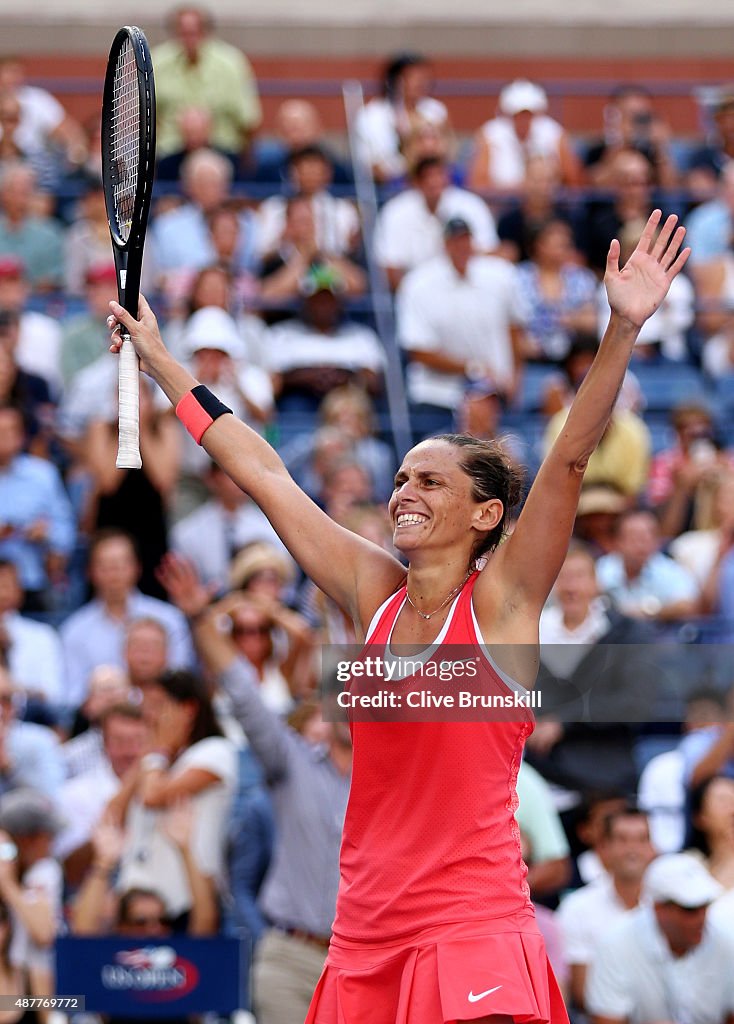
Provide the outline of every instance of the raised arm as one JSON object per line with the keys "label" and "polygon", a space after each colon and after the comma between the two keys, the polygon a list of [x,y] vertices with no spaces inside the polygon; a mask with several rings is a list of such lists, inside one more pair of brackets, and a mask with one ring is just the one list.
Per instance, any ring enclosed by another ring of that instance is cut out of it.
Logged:
{"label": "raised arm", "polygon": [[537,616],[549,594],[565,556],[572,529],[585,469],[608,424],[641,326],[663,302],[671,282],[684,267],[691,249],[679,251],[685,232],[674,215],[667,219],[658,238],[654,238],[662,213],[657,209],[650,217],[638,245],[622,270],[619,266],[620,242],[612,241],[607,260],[605,282],[612,315],[593,364],[575,398],[563,428],[541,466],[512,536],[497,551],[487,580],[481,579],[475,591],[480,611],[483,596],[488,605],[500,579],[507,609],[522,608]]}
{"label": "raised arm", "polygon": [[[208,453],[238,485],[259,505],[290,552],[304,571],[317,585],[351,615],[358,626],[366,626],[377,607],[402,581],[406,572],[398,561],[379,547],[336,524],[300,489],[290,476],[278,454],[262,437],[232,415],[222,415],[206,431],[201,442]],[[174,406],[199,382],[165,350],[158,328],[156,318],[142,295],[139,307],[140,320],[136,320],[116,302],[109,303],[113,314],[110,325],[122,323],[127,328],[145,371],[158,383]],[[115,340],[110,350],[119,352],[119,340]]]}

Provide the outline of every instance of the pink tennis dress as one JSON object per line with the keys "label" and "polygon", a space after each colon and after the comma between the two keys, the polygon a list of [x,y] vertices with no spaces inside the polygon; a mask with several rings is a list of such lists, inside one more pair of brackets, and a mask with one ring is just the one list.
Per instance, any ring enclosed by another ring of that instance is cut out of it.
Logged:
{"label": "pink tennis dress", "polygon": [[[535,920],[521,854],[519,830],[514,815],[517,806],[516,783],[524,742],[534,725],[531,709],[503,716],[483,716],[485,720],[353,721],[354,764],[340,858],[341,879],[331,945],[305,1024],[446,1024],[498,1014],[511,1016],[520,1024],[567,1024],[568,1017]],[[478,573],[472,575],[456,598],[439,637],[421,657],[445,659],[450,650],[473,649],[481,661],[483,690],[510,697],[521,688],[501,673],[482,646],[471,600]],[[390,656],[389,637],[407,594],[404,586],[378,609],[368,634],[365,650]],[[397,692],[408,693],[416,676],[392,682]]]}

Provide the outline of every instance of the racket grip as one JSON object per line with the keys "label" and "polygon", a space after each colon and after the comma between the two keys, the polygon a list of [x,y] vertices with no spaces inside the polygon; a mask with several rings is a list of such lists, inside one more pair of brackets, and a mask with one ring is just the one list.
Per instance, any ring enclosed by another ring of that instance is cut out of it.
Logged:
{"label": "racket grip", "polygon": [[129,336],[124,336],[119,355],[119,425],[118,452],[116,463],[117,468],[140,469],[142,464],[139,446],[139,360]]}

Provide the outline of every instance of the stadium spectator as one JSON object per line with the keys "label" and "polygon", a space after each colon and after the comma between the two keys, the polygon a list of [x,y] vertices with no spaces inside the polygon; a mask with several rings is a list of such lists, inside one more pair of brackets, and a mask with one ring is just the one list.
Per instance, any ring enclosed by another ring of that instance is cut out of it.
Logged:
{"label": "stadium spectator", "polygon": [[155,891],[163,898],[168,916],[174,921],[193,908],[193,893],[180,847],[168,835],[165,825],[166,813],[182,798],[191,797],[194,813],[191,854],[201,874],[221,892],[223,884],[224,854],[227,817],[236,786],[237,758],[235,745],[222,734],[203,680],[187,671],[166,672],[154,685],[156,714],[153,724],[153,750],[144,756],[107,807],[110,820],[125,826],[126,842],[121,862],[118,887],[121,891],[138,888]]}
{"label": "stadium spectator", "polygon": [[732,314],[732,303],[734,299],[734,258],[728,247],[724,252],[709,262],[695,264],[694,273],[698,291],[699,309],[697,322],[703,343],[702,364],[706,371],[714,378],[726,377],[734,373],[734,318]]}
{"label": "stadium spectator", "polygon": [[50,586],[59,587],[63,585],[66,566],[75,542],[75,524],[71,506],[58,470],[53,464],[39,457],[23,453],[25,439],[22,413],[13,406],[0,406],[0,558],[12,560],[17,567],[20,583],[25,593],[24,606],[26,610],[43,610],[52,596]]}
{"label": "stadium spectator", "polygon": [[[226,615],[231,623],[230,638],[238,656],[245,659],[256,675],[260,696],[265,706],[278,715],[285,715],[293,709],[295,700],[309,696],[314,687],[313,635],[304,618],[278,601],[264,599],[262,595],[234,593],[218,602],[217,609],[222,616]],[[237,572],[237,559],[232,570]]]}
{"label": "stadium spectator", "polygon": [[273,796],[277,838],[275,852],[261,891],[260,907],[271,925],[257,946],[255,968],[255,1007],[259,1024],[278,1024],[286,1019],[295,1021],[304,1018],[325,959],[333,919],[339,874],[338,862],[342,823],[348,797],[352,756],[351,740],[346,723],[334,722],[326,727],[316,744],[307,740],[264,706],[253,670],[217,626],[216,607],[208,609],[209,597],[188,566],[168,560],[165,581],[173,600],[194,621],[195,637],[200,654],[232,701],[232,708],[264,770]]}
{"label": "stadium spectator", "polygon": [[619,514],[629,506],[629,500],[618,490],[609,484],[599,483],[597,484],[585,484],[582,488],[574,528],[574,537],[583,543],[595,558],[614,549],[614,525]]}
{"label": "stadium spectator", "polygon": [[18,571],[14,562],[0,558],[0,647],[6,659],[8,668],[17,686],[23,690],[27,700],[51,705],[60,701],[63,693],[63,656],[58,634],[52,626],[39,622],[20,614],[23,598]]}
{"label": "stadium spectator", "polygon": [[63,284],[65,292],[71,296],[82,297],[87,295],[90,271],[110,263],[110,246],[109,227],[101,178],[88,175],[82,182],[82,194],[72,222],[66,233],[64,244]]}
{"label": "stadium spectator", "polygon": [[382,95],[369,101],[358,114],[355,125],[357,160],[371,169],[377,182],[387,182],[402,177],[406,170],[406,162],[402,150],[415,125],[422,121],[442,127],[448,125],[449,115],[444,104],[428,95],[431,85],[430,64],[426,58],[416,53],[401,53],[390,58],[384,70]]}
{"label": "stadium spectator", "polygon": [[461,184],[463,180],[462,170],[454,162],[456,149],[455,140],[447,121],[440,124],[420,119],[414,123],[403,145],[403,153],[406,164],[406,177],[401,182],[402,188],[407,185],[410,170],[423,159],[439,157],[449,165],[452,183]]}
{"label": "stadium spectator", "polygon": [[175,183],[179,181],[183,163],[190,154],[206,149],[216,152],[228,159],[232,166],[233,173],[236,174],[238,167],[237,155],[220,149],[212,142],[213,119],[209,110],[201,106],[182,107],[177,116],[177,123],[180,147],[157,160],[156,175],[157,180]]}
{"label": "stadium spectator", "polygon": [[113,880],[119,866],[125,843],[124,833],[113,824],[103,822],[98,825],[92,837],[93,857],[90,867],[72,905],[70,919],[71,933],[82,936],[103,936],[116,935],[141,939],[159,939],[182,930],[192,937],[212,935],[217,932],[218,912],[215,892],[210,879],[202,873],[195,855],[195,817],[192,801],[182,798],[165,813],[163,828],[165,836],[181,858],[192,898],[192,904],[184,928],[176,926],[181,922],[172,922],[164,898],[157,890],[134,888],[121,892],[114,887]]}
{"label": "stadium spectator", "polygon": [[604,858],[607,868],[607,874],[562,898],[557,915],[561,926],[571,974],[571,993],[576,1007],[583,1011],[586,979],[588,967],[601,940],[615,924],[640,903],[643,875],[655,855],[646,814],[630,806],[605,817],[603,825]]}
{"label": "stadium spectator", "polygon": [[[84,290],[86,309],[64,321],[60,357],[60,367],[65,387],[69,385],[76,374],[99,358],[104,346],[104,328],[110,293],[115,289],[117,277],[114,265],[108,258],[103,263],[89,263],[84,274]],[[106,256],[109,257],[109,237],[108,239]]]}
{"label": "stadium spectator", "polygon": [[[107,706],[96,721],[101,741],[98,762],[63,782],[59,796],[58,807],[64,826],[57,838],[54,847],[55,855],[63,862],[79,858],[86,867],[88,859],[86,848],[110,800],[117,794],[148,748],[149,742],[148,727],[139,706],[128,702]],[[70,870],[74,870],[72,862],[66,865],[68,879]]]}
{"label": "stadium spectator", "polygon": [[617,787],[622,793],[635,791],[637,779],[634,752],[637,722],[644,721],[654,695],[651,686],[641,693],[638,680],[651,670],[653,659],[646,656],[645,646],[650,640],[650,628],[623,615],[600,598],[594,560],[583,546],[571,543],[553,591],[553,603],[545,607],[540,618],[540,665],[537,684],[543,694],[542,707],[534,733],[527,740],[528,758],[547,780],[575,794],[591,787]]}
{"label": "stadium spectator", "polygon": [[600,558],[597,564],[597,573],[600,585],[625,615],[664,623],[684,619],[698,612],[698,589],[695,579],[681,566],[661,551],[661,537],[657,520],[653,513],[642,509],[630,509],[620,515],[615,528],[616,550]]}
{"label": "stadium spectator", "polygon": [[[727,538],[734,534],[734,472],[728,467],[719,471],[711,482],[710,495],[710,514],[699,520],[704,528],[694,529],[676,536],[668,546],[668,551],[675,561],[693,575],[702,590],[717,559],[722,544],[727,545]],[[682,489],[683,484],[678,484],[675,493]]]}
{"label": "stadium spectator", "polygon": [[[345,256],[322,250],[318,240],[313,202],[307,196],[297,195],[288,199],[285,204],[283,229],[275,249],[263,261],[260,272],[261,283],[260,296],[265,307],[296,299],[309,273],[321,267],[326,267],[335,275],[345,296],[353,297],[364,294],[367,282],[365,272],[354,262]],[[271,324],[275,319],[271,314],[266,317]]]}
{"label": "stadium spectator", "polygon": [[315,145],[325,150],[332,165],[335,185],[344,185],[352,182],[352,172],[323,142],[324,131],[318,110],[311,102],[301,98],[286,99],[280,104],[276,112],[274,122],[275,136],[267,139],[260,138],[254,143],[251,154],[254,164],[250,175],[256,182],[286,186],[289,181],[289,157],[293,152]]}
{"label": "stadium spectator", "polygon": [[[651,758],[641,773],[638,791],[638,804],[648,815],[653,844],[660,853],[678,852],[684,847],[687,829],[686,817],[687,785],[686,774],[690,775],[700,757],[705,755],[706,746],[710,747],[717,737],[716,727],[723,725],[725,714],[725,701],[720,691],[712,689],[698,689],[687,699],[683,728],[684,735],[676,747]],[[713,735],[713,739],[699,749],[699,732],[704,738]]]}
{"label": "stadium spectator", "polygon": [[[233,317],[219,306],[208,306],[197,309],[186,321],[180,345],[193,373],[200,382],[216,390],[236,413],[256,428],[262,428],[271,415],[273,404],[273,388],[268,373],[254,362],[247,361],[247,348],[243,335]],[[186,514],[208,497],[202,478],[208,469],[210,461],[203,450],[197,446],[183,428],[178,427],[181,440],[181,475],[177,484],[175,514],[177,519]]]}
{"label": "stadium spectator", "polygon": [[[354,204],[346,199],[333,197],[329,190],[333,181],[333,168],[327,152],[319,145],[311,145],[292,152],[288,159],[290,182],[294,194],[308,199],[312,210],[315,229],[315,239],[318,250],[328,256],[341,257],[353,252],[358,242],[360,229],[359,218]],[[258,245],[261,256],[266,257],[277,251],[280,246],[286,220],[287,197],[283,196],[272,196],[261,204],[258,213]]]}
{"label": "stadium spectator", "polygon": [[700,401],[692,400],[677,404],[671,411],[670,418],[675,434],[675,444],[657,453],[652,462],[647,487],[647,498],[660,520],[661,531],[665,537],[674,537],[689,528],[701,529],[712,525],[716,500],[714,496],[719,481],[732,471],[732,458],[722,451],[716,436],[716,428],[711,409]]}
{"label": "stadium spectator", "polygon": [[524,187],[522,192],[497,219],[497,231],[501,244],[498,254],[514,262],[524,261],[530,259],[529,242],[540,225],[550,221],[564,220],[573,225],[576,218],[567,204],[556,199],[558,180],[557,168],[542,155],[527,157]]}
{"label": "stadium spectator", "polygon": [[203,583],[219,594],[227,591],[231,561],[238,551],[256,542],[264,542],[279,548],[281,543],[265,516],[251,499],[212,461],[204,477],[210,499],[173,525],[171,536],[171,548],[192,563]]}
{"label": "stadium spectator", "polygon": [[27,449],[35,454],[46,455],[51,437],[51,426],[54,415],[54,408],[47,383],[42,377],[27,373],[19,368],[14,357],[14,349],[18,326],[18,315],[0,310],[0,406],[11,405],[21,412],[25,426]]}
{"label": "stadium spectator", "polygon": [[698,266],[721,259],[728,253],[734,225],[734,164],[727,162],[723,168],[715,196],[692,211],[686,220],[687,236],[692,248],[692,272],[694,279],[698,284]]}
{"label": "stadium spectator", "polygon": [[24,265],[17,257],[11,256],[0,257],[0,309],[4,314],[5,342],[13,353],[19,367],[28,373],[40,376],[45,380],[52,394],[57,398],[62,382],[60,366],[61,329],[58,323],[48,315],[27,308],[31,289]]}
{"label": "stadium spectator", "polygon": [[690,732],[681,742],[679,748],[682,760],[683,781],[686,787],[702,787],[710,778],[721,775],[734,779],[734,723],[732,713],[734,709],[734,690],[730,690],[727,695],[720,695],[719,702],[709,701],[708,720],[703,720],[699,728]]}
{"label": "stadium spectator", "polygon": [[[696,303],[696,297],[693,286],[688,277],[681,275],[676,279],[665,300],[645,324],[638,337],[633,354],[633,362],[639,360],[650,362],[662,359],[678,362],[687,362],[689,355],[688,332],[694,323]],[[639,242],[640,232],[637,225],[630,223],[623,228],[620,237],[621,252],[620,259],[625,263]],[[609,319],[610,309],[603,286],[599,285],[597,292],[597,328],[601,334]]]}
{"label": "stadium spectator", "polygon": [[480,197],[450,184],[447,165],[440,157],[426,157],[411,170],[411,188],[389,200],[381,210],[376,223],[374,247],[376,260],[386,271],[390,285],[394,290],[408,271],[440,254],[443,247],[443,228],[451,218],[464,219],[470,226],[477,250],[486,254],[497,248],[498,242],[494,220],[488,207]]}
{"label": "stadium spectator", "polygon": [[655,112],[653,99],[647,88],[635,83],[627,83],[616,87],[603,110],[604,137],[592,143],[586,151],[584,162],[591,181],[595,186],[603,188],[614,182],[614,157],[622,150],[633,150],[642,154],[651,165],[653,182],[657,187],[675,188],[678,183],[679,173],[670,148],[671,131],[669,125]]}
{"label": "stadium spectator", "polygon": [[574,883],[574,887],[595,881],[607,874],[606,855],[606,848],[604,844],[604,821],[608,816],[624,810],[629,806],[630,798],[614,786],[582,791],[581,802],[574,806],[569,821],[570,838],[575,856],[575,873],[578,879]]}
{"label": "stadium spectator", "polygon": [[609,184],[613,198],[608,201],[589,202],[587,209],[584,252],[591,268],[601,276],[605,269],[608,246],[613,238],[620,238],[624,231],[640,234],[653,206],[652,193],[652,168],[648,159],[641,153],[632,149],[621,149],[614,155],[609,171]]}
{"label": "stadium spectator", "polygon": [[169,634],[165,626],[159,619],[152,617],[135,618],[128,626],[125,637],[124,658],[127,676],[133,691],[138,690],[142,696],[142,702],[145,709],[149,686],[159,678],[169,665]]}
{"label": "stadium spectator", "polygon": [[46,794],[51,799],[57,799],[64,775],[62,758],[55,734],[45,726],[20,720],[19,715],[24,703],[23,695],[6,669],[0,666],[0,793],[21,787],[32,786]]}
{"label": "stadium spectator", "polygon": [[[585,486],[600,484],[609,485],[629,500],[641,493],[647,481],[651,444],[650,434],[644,420],[626,406],[626,388],[624,383],[613,414],[599,445],[589,460],[584,476]],[[553,415],[547,425],[543,439],[543,449],[547,451],[564,426],[573,395],[580,386],[593,359],[597,347],[596,336],[579,336],[574,342],[564,361],[564,369],[570,388],[567,394],[565,407]]]}
{"label": "stadium spectator", "polygon": [[140,566],[131,537],[121,529],[109,528],[95,535],[90,541],[88,571],[93,593],[93,599],[66,619],[61,629],[66,665],[65,703],[71,708],[78,708],[86,698],[89,677],[94,668],[101,664],[123,667],[126,629],[134,619],[152,617],[165,626],[169,640],[170,667],[191,665],[193,654],[189,632],[185,621],[177,610],[165,602],[142,594],[137,588]]}
{"label": "stadium spectator", "polygon": [[466,380],[493,379],[505,398],[514,396],[522,368],[526,347],[524,328],[527,317],[518,272],[506,260],[478,254],[469,221],[453,216],[444,227],[444,253],[409,271],[401,281],[396,298],[398,340],[408,354],[407,384],[417,438],[451,428],[455,410],[460,403]]}
{"label": "stadium spectator", "polygon": [[59,830],[60,823],[52,801],[46,795],[31,788],[24,788],[0,797],[0,845],[3,852],[0,858],[0,901],[9,908],[12,924],[12,935],[9,953],[9,963],[19,971],[23,980],[23,992],[34,997],[54,995],[54,941],[61,922],[62,884],[61,868],[52,855],[53,838]]}
{"label": "stadium spectator", "polygon": [[92,673],[88,682],[87,697],[78,710],[69,731],[70,738],[64,742],[61,749],[64,758],[66,779],[92,772],[104,764],[104,749],[102,732],[100,725],[105,714],[110,708],[130,702],[132,707],[133,690],[126,672],[115,666],[99,665]]}
{"label": "stadium spectator", "polygon": [[[232,166],[224,156],[211,150],[203,149],[189,155],[183,163],[181,170],[181,187],[187,199],[184,205],[173,208],[155,218],[151,227],[152,254],[154,267],[167,289],[180,289],[177,275],[189,280],[182,272],[191,272],[216,263],[217,255],[210,235],[208,217],[228,200],[232,181]],[[256,263],[254,215],[246,211],[240,214],[241,226],[241,239],[237,257],[237,270],[242,271],[252,270]]]}
{"label": "stadium spectator", "polygon": [[329,517],[340,524],[358,508],[373,505],[375,500],[372,480],[368,471],[355,456],[348,455],[332,464],[325,473],[323,486],[320,498],[320,503]]}
{"label": "stadium spectator", "polygon": [[38,214],[34,205],[36,193],[36,179],[32,168],[19,161],[13,164],[6,164],[0,176],[0,256],[12,256],[21,261],[27,272],[30,284],[34,292],[49,291],[61,285],[63,260],[63,235],[61,227],[49,217]]}
{"label": "stadium spectator", "polygon": [[158,154],[162,157],[183,149],[179,115],[190,107],[205,107],[212,119],[212,141],[216,147],[232,155],[239,155],[246,147],[252,134],[258,128],[262,116],[256,84],[250,63],[239,49],[214,36],[214,26],[211,14],[197,5],[182,5],[172,12],[168,22],[169,40],[152,50],[152,57],[156,81],[156,98],[158,125]]}
{"label": "stadium spectator", "polygon": [[644,903],[624,917],[602,940],[591,962],[586,989],[586,1007],[593,1024],[609,1023],[646,1024],[661,1021],[695,1020],[701,1024],[726,1024],[734,1011],[734,994],[730,965],[734,950],[730,940],[706,924],[709,904],[721,893],[721,888],[697,859],[687,854],[666,854],[654,860],[644,876],[643,887]]}
{"label": "stadium spectator", "polygon": [[467,178],[468,187],[477,190],[521,191],[525,183],[527,161],[532,157],[543,156],[557,171],[559,182],[566,186],[579,186],[583,180],[582,167],[562,126],[547,115],[547,95],[541,87],[525,79],[517,79],[503,88],[499,97],[497,115],[479,128],[474,141],[474,151]]}
{"label": "stadium spectator", "polygon": [[20,160],[32,168],[39,186],[39,191],[43,193],[53,192],[58,188],[60,177],[58,163],[47,149],[39,148],[27,151],[17,142],[16,137],[22,116],[22,110],[20,102],[14,91],[0,88],[0,173],[5,163],[14,163]]}
{"label": "stadium spectator", "polygon": [[0,62],[0,91],[8,91],[16,95],[20,105],[20,120],[14,134],[15,141],[24,152],[31,153],[60,147],[69,168],[73,169],[83,163],[88,153],[83,131],[78,123],[68,114],[60,103],[45,89],[27,84],[24,69],[20,60],[12,56],[6,56]]}
{"label": "stadium spectator", "polygon": [[311,269],[301,286],[302,301],[300,315],[276,325],[270,329],[267,357],[280,413],[298,412],[315,414],[322,399],[335,387],[350,383],[359,384],[374,396],[381,391],[385,356],[380,340],[372,329],[345,318],[341,294],[341,281],[328,266]]}
{"label": "stadium spectator", "polygon": [[518,266],[518,286],[527,303],[528,352],[535,360],[561,361],[569,352],[575,335],[594,332],[597,328],[596,300],[597,282],[590,271],[578,265],[571,228],[565,220],[551,219],[538,225],[528,240],[530,260]]}
{"label": "stadium spectator", "polygon": [[571,872],[570,850],[559,815],[554,806],[552,790],[540,774],[528,762],[522,761],[517,778],[518,807],[516,817],[523,839],[527,844],[529,857],[524,857],[528,867],[527,881],[534,899],[553,898],[568,884]]}
{"label": "stadium spectator", "polygon": [[734,156],[734,88],[730,85],[722,87],[713,107],[713,131],[706,144],[691,154],[688,163],[688,186],[697,196],[714,194],[718,183],[722,180]]}
{"label": "stadium spectator", "polygon": [[713,774],[691,790],[689,802],[691,829],[690,847],[703,855],[708,870],[726,891],[734,889],[734,778],[729,775],[719,775]]}
{"label": "stadium spectator", "polygon": [[377,497],[387,499],[392,491],[395,466],[394,454],[389,446],[375,436],[375,410],[368,394],[361,388],[348,384],[333,389],[324,399],[319,408],[319,419],[323,426],[313,433],[302,433],[281,449],[281,455],[290,473],[308,494],[315,497],[320,494],[323,484],[323,465],[321,457],[326,448],[336,452],[337,459],[353,453],[370,472]]}
{"label": "stadium spectator", "polygon": [[169,411],[155,407],[150,381],[142,379],[139,391],[139,441],[143,467],[138,470],[118,468],[115,463],[118,444],[117,419],[93,419],[88,425],[84,442],[86,461],[90,476],[91,490],[86,515],[92,531],[108,528],[120,528],[128,532],[135,544],[140,564],[139,584],[144,593],[158,597],[165,597],[155,576],[155,570],[168,547],[167,527],[168,513],[179,477],[182,440],[178,424]]}

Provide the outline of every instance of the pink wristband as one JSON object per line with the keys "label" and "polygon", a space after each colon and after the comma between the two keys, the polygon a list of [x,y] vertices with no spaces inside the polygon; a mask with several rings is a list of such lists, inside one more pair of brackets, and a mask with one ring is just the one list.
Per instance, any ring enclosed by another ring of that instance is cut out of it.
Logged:
{"label": "pink wristband", "polygon": [[179,401],[175,409],[176,415],[196,442],[200,444],[204,433],[214,421],[199,403],[191,390]]}
{"label": "pink wristband", "polygon": [[206,431],[219,416],[233,411],[222,403],[203,385],[198,385],[180,399],[175,410],[177,416],[194,439],[197,444],[201,444],[202,437]]}

